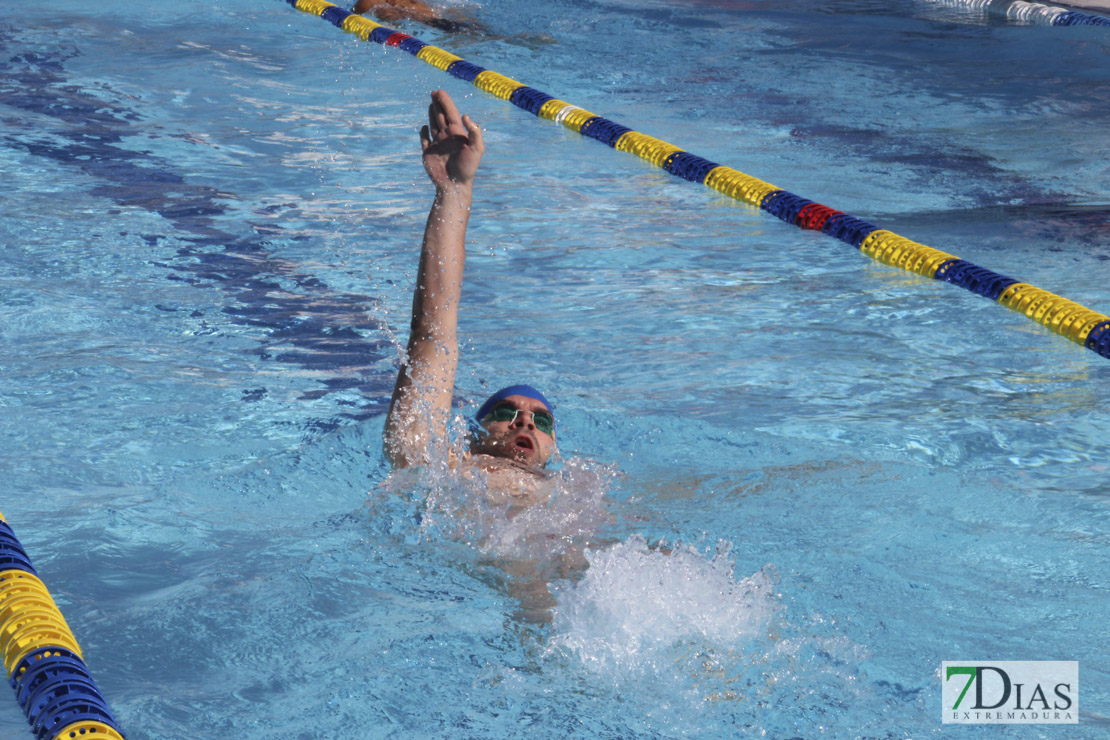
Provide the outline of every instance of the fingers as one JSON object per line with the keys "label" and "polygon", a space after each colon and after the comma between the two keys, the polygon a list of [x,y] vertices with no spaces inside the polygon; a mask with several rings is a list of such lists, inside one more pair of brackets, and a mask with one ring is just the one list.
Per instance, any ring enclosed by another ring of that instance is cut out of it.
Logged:
{"label": "fingers", "polygon": [[428,113],[430,136],[431,140],[440,140],[448,134],[448,127],[442,107],[433,101],[429,108]]}
{"label": "fingers", "polygon": [[475,122],[467,115],[462,115],[462,122],[468,132],[470,145],[479,150],[484,152],[484,144],[483,133],[480,125]]}
{"label": "fingers", "polygon": [[443,90],[436,90],[432,94],[433,101],[438,104],[444,115],[446,123],[450,127],[460,122],[461,120],[457,107],[447,92]]}
{"label": "fingers", "polygon": [[433,138],[439,139],[448,136],[468,136],[468,129],[463,123],[457,107],[448,93],[442,90],[437,90],[432,93],[432,104],[431,108],[435,110],[436,125],[432,127]]}
{"label": "fingers", "polygon": [[428,146],[455,136],[465,137],[471,145],[484,151],[483,133],[480,126],[466,115],[460,116],[457,108],[447,93],[442,90],[436,90],[431,95],[432,101],[428,109],[428,125],[421,130],[421,138],[422,150]]}

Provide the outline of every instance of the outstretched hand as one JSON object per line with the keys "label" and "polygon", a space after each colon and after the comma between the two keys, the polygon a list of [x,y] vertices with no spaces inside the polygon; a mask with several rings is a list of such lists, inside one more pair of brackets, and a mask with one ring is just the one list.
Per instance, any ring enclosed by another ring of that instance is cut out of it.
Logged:
{"label": "outstretched hand", "polygon": [[421,128],[420,135],[423,163],[426,171],[437,188],[442,190],[452,185],[471,185],[484,151],[482,129],[466,115],[461,116],[449,95],[443,89],[432,92],[432,102],[428,110],[429,124]]}

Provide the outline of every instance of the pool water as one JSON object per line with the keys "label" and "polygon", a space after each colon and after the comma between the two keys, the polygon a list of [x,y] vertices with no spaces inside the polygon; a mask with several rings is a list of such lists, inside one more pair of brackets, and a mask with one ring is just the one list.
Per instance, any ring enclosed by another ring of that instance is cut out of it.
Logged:
{"label": "pool water", "polygon": [[[490,97],[396,49],[367,44],[277,0],[175,4],[58,1],[45,13],[11,1],[0,8],[0,464],[4,511],[51,589],[129,738],[578,737],[1047,737],[1050,727],[943,727],[939,668],[943,660],[1079,660],[1081,738],[1110,729],[1108,461],[1110,362],[993,303],[949,285],[883,266],[822,233],[805,232]],[[975,2],[553,0],[539,5],[490,0],[453,4],[485,30],[454,36],[408,24],[402,30],[621,124],[1106,313],[1110,275],[1110,37],[1103,28],[1049,28]],[[560,451],[549,503],[509,520],[475,486],[438,467],[391,476],[379,448],[430,197],[415,137],[431,89],[445,88],[488,132],[469,236],[457,392],[461,415],[501,385],[530,381],[556,402]],[[16,702],[0,702],[0,736],[27,736]]]}

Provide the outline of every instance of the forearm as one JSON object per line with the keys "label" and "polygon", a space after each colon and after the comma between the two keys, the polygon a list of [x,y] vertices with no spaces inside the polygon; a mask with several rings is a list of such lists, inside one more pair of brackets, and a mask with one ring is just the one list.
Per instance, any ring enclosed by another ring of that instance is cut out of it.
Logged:
{"label": "forearm", "polygon": [[472,195],[471,185],[453,185],[437,190],[426,224],[413,301],[409,350],[429,339],[441,343],[455,344],[457,316],[465,262],[465,236],[470,214]]}
{"label": "forearm", "polygon": [[426,225],[414,292],[410,333],[405,361],[397,378],[386,428],[385,443],[387,453],[393,463],[400,466],[425,462],[429,445],[434,439],[445,435],[458,359],[457,320],[465,260],[465,236],[471,205],[471,186],[451,184],[437,190]]}

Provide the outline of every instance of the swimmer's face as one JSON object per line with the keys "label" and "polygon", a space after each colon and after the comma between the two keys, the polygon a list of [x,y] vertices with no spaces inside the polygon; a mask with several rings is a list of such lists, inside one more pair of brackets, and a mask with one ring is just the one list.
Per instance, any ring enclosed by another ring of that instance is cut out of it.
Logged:
{"label": "swimmer's face", "polygon": [[534,413],[550,414],[542,402],[525,396],[511,395],[496,404],[493,409],[510,408],[519,411],[511,421],[492,421],[488,415],[481,425],[489,433],[473,443],[473,452],[498,457],[509,458],[533,467],[545,466],[555,447],[554,436],[539,429],[535,423]]}

